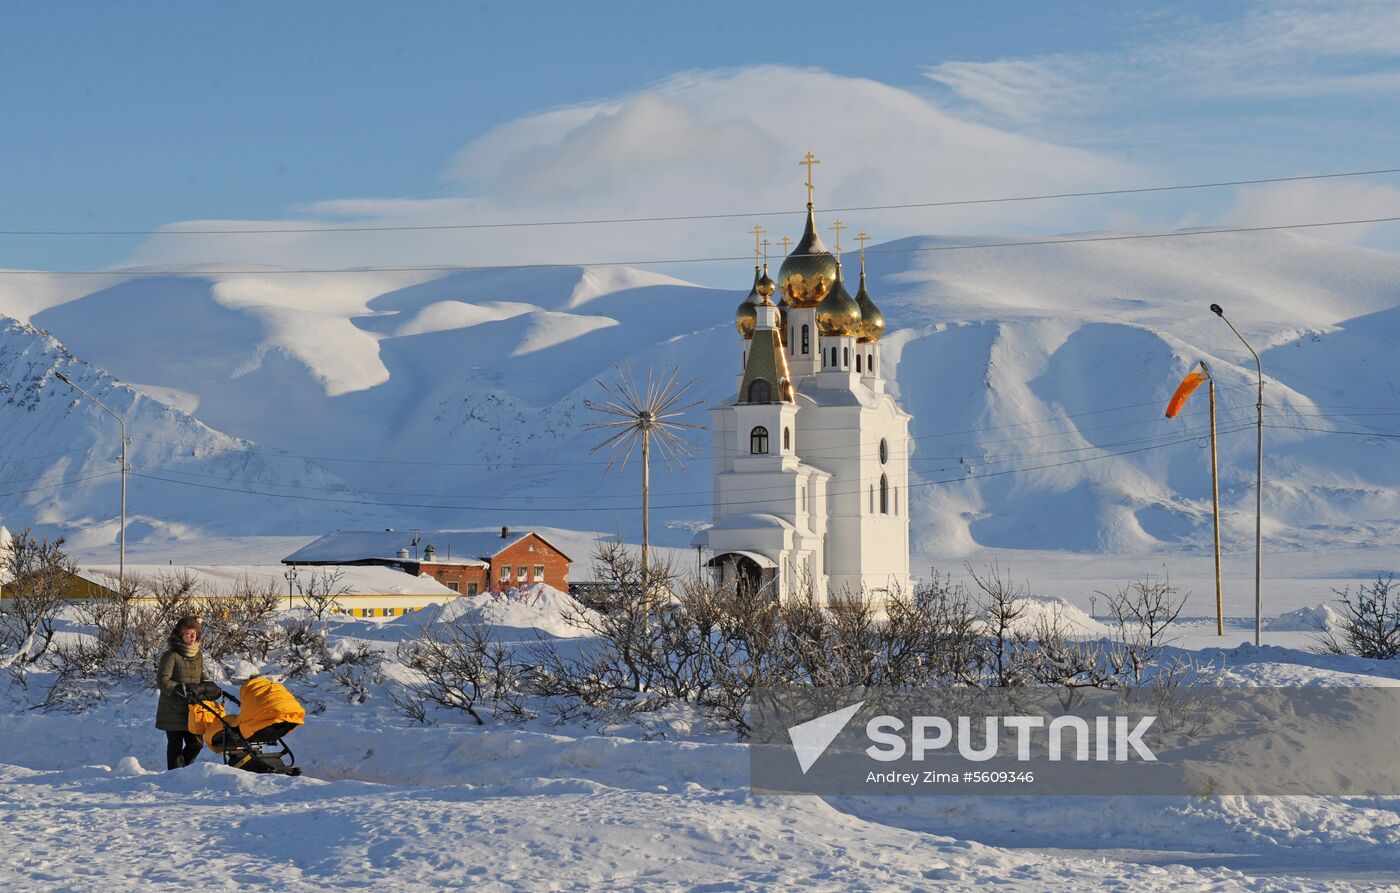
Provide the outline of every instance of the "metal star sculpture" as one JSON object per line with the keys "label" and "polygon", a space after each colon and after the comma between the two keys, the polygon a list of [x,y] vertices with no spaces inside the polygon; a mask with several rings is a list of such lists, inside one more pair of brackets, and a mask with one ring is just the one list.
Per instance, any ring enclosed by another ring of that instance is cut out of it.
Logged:
{"label": "metal star sculpture", "polygon": [[704,402],[697,401],[681,405],[681,399],[695,383],[694,379],[681,385],[677,380],[680,369],[662,370],[659,376],[648,370],[644,388],[635,378],[629,366],[614,365],[615,379],[612,383],[596,380],[610,399],[602,401],[583,400],[587,408],[616,418],[587,425],[588,429],[612,432],[607,438],[593,447],[590,452],[612,449],[612,456],[604,473],[617,465],[620,471],[624,469],[636,446],[641,445],[642,477],[642,587],[645,598],[649,599],[649,465],[653,437],[668,470],[684,467],[684,460],[695,456],[690,446],[677,432],[686,429],[703,429],[704,426],[677,421],[680,416]]}

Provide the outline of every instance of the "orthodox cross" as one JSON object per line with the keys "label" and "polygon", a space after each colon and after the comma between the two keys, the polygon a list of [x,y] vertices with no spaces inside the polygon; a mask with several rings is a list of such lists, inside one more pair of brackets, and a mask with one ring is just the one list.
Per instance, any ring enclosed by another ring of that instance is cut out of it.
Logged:
{"label": "orthodox cross", "polygon": [[871,239],[863,230],[854,238],[860,243],[860,258],[862,273],[864,269],[865,255],[865,242]]}
{"label": "orthodox cross", "polygon": [[783,254],[786,258],[788,251],[788,245],[792,243],[793,239],[792,241],[789,236],[784,235],[784,237],[780,241],[783,247]]}
{"label": "orthodox cross", "polygon": [[755,258],[757,263],[762,254],[761,247],[761,237],[766,231],[761,225],[755,224],[754,229],[747,231],[755,236]]}
{"label": "orthodox cross", "polygon": [[841,251],[840,246],[840,232],[843,230],[849,228],[838,219],[837,218],[833,223],[830,229],[836,233],[835,249],[835,253],[839,255]]}
{"label": "orthodox cross", "polygon": [[766,239],[762,240],[763,253],[763,257],[765,265],[767,264],[768,256],[768,250],[770,245],[770,241]]}
{"label": "orthodox cross", "polygon": [[798,165],[807,166],[807,176],[806,185],[808,196],[807,203],[810,208],[813,203],[813,193],[814,187],[812,181],[812,166],[821,163],[809,150],[803,159]]}

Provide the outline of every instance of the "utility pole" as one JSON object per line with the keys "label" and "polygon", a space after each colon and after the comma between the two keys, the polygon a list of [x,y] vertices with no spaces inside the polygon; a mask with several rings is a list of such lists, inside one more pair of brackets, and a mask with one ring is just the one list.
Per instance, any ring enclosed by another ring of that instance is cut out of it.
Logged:
{"label": "utility pole", "polygon": [[119,415],[106,406],[77,384],[61,371],[57,371],[55,376],[85,396],[94,404],[117,420],[120,430],[121,441],[120,462],[120,519],[119,542],[119,592],[124,594],[124,570],[126,546],[126,504],[127,442],[124,421]]}
{"label": "utility pole", "polygon": [[1255,644],[1260,646],[1262,625],[1262,596],[1261,579],[1262,557],[1262,459],[1263,393],[1262,364],[1258,354],[1224,315],[1222,307],[1218,304],[1211,304],[1209,309],[1225,322],[1255,358],[1258,376],[1257,425],[1256,507],[1256,589]]}

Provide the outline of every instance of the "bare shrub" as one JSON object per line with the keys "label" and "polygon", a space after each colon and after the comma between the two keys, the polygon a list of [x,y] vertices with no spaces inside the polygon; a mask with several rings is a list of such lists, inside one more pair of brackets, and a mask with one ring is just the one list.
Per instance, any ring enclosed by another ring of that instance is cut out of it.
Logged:
{"label": "bare shrub", "polygon": [[1183,593],[1166,578],[1159,580],[1145,577],[1126,586],[1120,586],[1113,594],[1099,593],[1107,598],[1110,611],[1117,623],[1116,639],[1106,656],[1115,673],[1130,679],[1133,684],[1141,684],[1149,671],[1160,659],[1163,649],[1169,642],[1165,633],[1183,609],[1187,595]]}
{"label": "bare shrub", "polygon": [[371,688],[372,684],[382,681],[383,653],[364,642],[360,642],[338,655],[331,670],[332,678],[336,684],[345,689],[347,700],[353,704],[363,704],[372,697]]}
{"label": "bare shrub", "polygon": [[479,625],[457,619],[424,627],[417,638],[400,644],[396,656],[405,666],[415,671],[418,679],[404,686],[402,694],[390,694],[400,712],[417,722],[427,723],[431,707],[463,711],[479,724],[485,724],[481,710],[489,708],[494,716],[518,718],[526,715],[520,693],[520,675],[523,669],[514,659],[511,650],[499,642],[492,641],[487,631]]}
{"label": "bare shrub", "polygon": [[286,572],[289,589],[309,612],[314,620],[319,623],[343,608],[338,598],[349,593],[351,588],[343,583],[344,571],[339,568],[334,569],[316,568],[303,574],[303,570],[293,565]]}
{"label": "bare shrub", "polygon": [[0,578],[5,579],[0,610],[0,666],[7,666],[21,678],[27,669],[39,661],[49,652],[55,633],[55,622],[70,587],[76,583],[78,567],[63,550],[64,539],[34,539],[27,528],[13,539],[0,557]]}
{"label": "bare shrub", "polygon": [[224,594],[209,594],[204,600],[204,650],[214,661],[234,656],[261,662],[265,660],[278,641],[281,630],[274,620],[282,604],[282,598],[274,581],[260,583],[243,574],[234,584],[232,590]]}
{"label": "bare shrub", "polygon": [[1328,653],[1351,654],[1374,659],[1390,659],[1400,655],[1400,590],[1394,589],[1393,574],[1378,576],[1374,583],[1359,585],[1354,595],[1350,586],[1333,592],[1341,597],[1345,611],[1341,623],[1341,641],[1330,629],[1321,637],[1320,650]]}

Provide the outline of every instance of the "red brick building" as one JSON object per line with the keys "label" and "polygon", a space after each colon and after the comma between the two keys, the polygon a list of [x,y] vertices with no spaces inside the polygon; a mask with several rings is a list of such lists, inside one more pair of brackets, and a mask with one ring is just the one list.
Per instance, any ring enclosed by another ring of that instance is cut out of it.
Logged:
{"label": "red brick building", "polygon": [[328,534],[283,559],[282,564],[296,566],[342,565],[373,565],[394,567],[414,576],[425,574],[466,596],[542,583],[567,593],[571,558],[534,531],[512,531],[504,526],[498,533],[466,531],[338,531]]}

